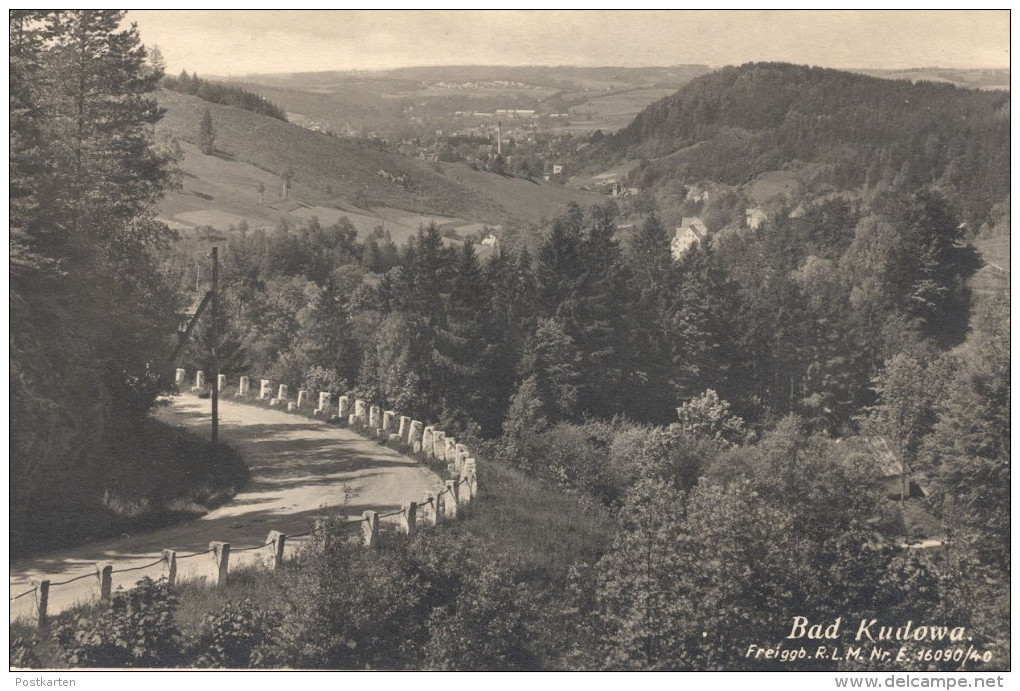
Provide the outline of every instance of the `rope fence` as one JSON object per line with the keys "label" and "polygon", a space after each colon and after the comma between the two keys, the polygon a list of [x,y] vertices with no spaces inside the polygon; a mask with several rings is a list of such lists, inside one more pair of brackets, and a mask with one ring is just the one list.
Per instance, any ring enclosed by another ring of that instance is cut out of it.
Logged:
{"label": "rope fence", "polygon": [[166,561],[165,557],[160,557],[159,559],[152,563],[141,566],[129,568],[121,569],[112,572],[114,573],[123,573],[136,571],[143,570],[162,563]]}
{"label": "rope fence", "polygon": [[87,578],[95,577],[95,574],[83,574],[83,575],[59,582],[51,583],[50,584],[51,587],[56,586],[60,586],[68,584],[80,580]]}
{"label": "rope fence", "polygon": [[14,601],[37,591],[39,587],[34,587],[29,590],[21,593],[18,595],[9,598],[9,601],[13,602]]}

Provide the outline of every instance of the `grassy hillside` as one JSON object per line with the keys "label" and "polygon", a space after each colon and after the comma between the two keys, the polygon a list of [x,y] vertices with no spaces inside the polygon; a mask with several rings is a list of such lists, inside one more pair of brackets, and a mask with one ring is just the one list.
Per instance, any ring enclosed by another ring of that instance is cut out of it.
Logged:
{"label": "grassy hillside", "polygon": [[[180,142],[184,157],[181,163],[181,190],[170,194],[160,206],[161,216],[180,229],[204,224],[222,228],[246,218],[250,226],[275,225],[280,219],[294,221],[316,215],[325,223],[347,214],[360,230],[369,231],[377,224],[389,228],[396,238],[413,231],[421,223],[433,219],[456,227],[480,223],[497,224],[516,218],[532,221],[554,213],[569,201],[591,204],[602,199],[596,195],[548,184],[501,177],[450,164],[438,166],[305,129],[298,126],[231,107],[212,104],[179,93],[162,91],[158,99],[167,112],[159,127],[162,132],[171,134]],[[198,124],[207,106],[211,112],[216,133],[215,155],[203,155],[196,146]],[[294,172],[288,198],[283,200],[281,172],[289,168]],[[260,204],[258,190],[260,183],[266,189]]]}

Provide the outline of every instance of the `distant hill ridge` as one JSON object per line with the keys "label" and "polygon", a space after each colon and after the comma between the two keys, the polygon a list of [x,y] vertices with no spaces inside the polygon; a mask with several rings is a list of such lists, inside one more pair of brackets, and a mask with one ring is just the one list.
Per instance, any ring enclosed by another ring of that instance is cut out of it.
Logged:
{"label": "distant hill ridge", "polygon": [[647,107],[632,122],[585,155],[591,165],[607,166],[625,159],[641,159],[646,164],[636,173],[644,187],[670,179],[709,180],[735,185],[747,183],[762,173],[803,164],[825,164],[827,182],[845,189],[884,180],[917,187],[935,184],[949,190],[966,217],[981,220],[1009,191],[1009,93],[998,91],[975,91],[944,84],[883,79],[849,72],[779,63],[751,63],[736,67],[728,67],[694,79],[675,93]]}

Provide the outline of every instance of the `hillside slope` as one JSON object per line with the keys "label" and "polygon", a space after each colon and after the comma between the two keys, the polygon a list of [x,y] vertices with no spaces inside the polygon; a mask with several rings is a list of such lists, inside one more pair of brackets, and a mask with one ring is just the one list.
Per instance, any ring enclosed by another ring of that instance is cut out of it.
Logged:
{"label": "hillside slope", "polygon": [[[169,195],[160,206],[161,216],[178,227],[206,225],[222,228],[243,218],[253,225],[271,225],[281,220],[296,220],[317,214],[324,222],[348,214],[360,229],[395,218],[394,213],[379,210],[400,210],[409,227],[433,217],[456,223],[502,223],[512,218],[536,220],[572,200],[587,205],[602,199],[598,195],[468,170],[437,166],[353,142],[306,130],[299,126],[232,107],[206,103],[194,97],[164,90],[158,96],[167,113],[157,129],[178,139],[184,154],[181,166],[182,189]],[[214,155],[203,155],[196,146],[198,125],[206,108],[211,112],[216,133]],[[289,168],[293,173],[291,187],[284,200],[281,173]],[[262,203],[257,188],[264,186]]]}
{"label": "hillside slope", "polygon": [[634,176],[643,188],[671,180],[687,182],[706,180],[741,186],[770,171],[796,168],[806,164],[825,167],[820,181],[844,189],[885,181],[913,187],[937,184],[950,191],[968,219],[983,220],[995,202],[1001,200],[1009,191],[1009,93],[964,90],[950,85],[887,80],[842,71],[774,63],[761,63],[725,68],[699,78],[642,111],[630,125],[604,140],[600,147],[586,155],[590,166],[609,166],[624,159],[648,161]]}

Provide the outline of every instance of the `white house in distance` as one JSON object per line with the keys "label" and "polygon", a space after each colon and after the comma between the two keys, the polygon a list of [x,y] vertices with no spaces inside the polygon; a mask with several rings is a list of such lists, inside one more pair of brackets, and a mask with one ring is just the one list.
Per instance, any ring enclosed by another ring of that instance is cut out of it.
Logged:
{"label": "white house in distance", "polygon": [[746,226],[752,230],[757,230],[767,219],[767,215],[759,208],[748,208],[745,212]]}
{"label": "white house in distance", "polygon": [[693,246],[699,242],[705,241],[709,236],[709,232],[703,221],[698,217],[683,217],[680,226],[676,228],[675,235],[671,243],[671,253],[674,260],[678,260]]}

